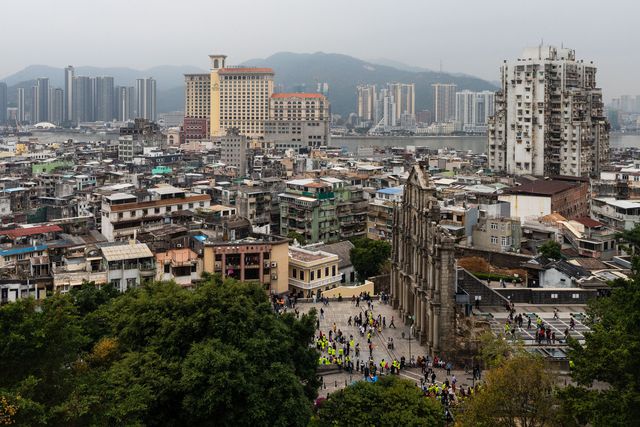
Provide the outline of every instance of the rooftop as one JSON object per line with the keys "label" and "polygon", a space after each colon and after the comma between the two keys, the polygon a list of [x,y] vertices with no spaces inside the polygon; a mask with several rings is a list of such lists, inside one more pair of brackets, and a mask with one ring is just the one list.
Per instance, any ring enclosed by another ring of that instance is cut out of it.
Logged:
{"label": "rooftop", "polygon": [[314,251],[290,246],[289,249],[289,258],[294,261],[305,262],[311,262],[323,260],[323,259],[328,260],[333,257],[338,258],[338,256],[333,254],[318,250]]}
{"label": "rooftop", "polygon": [[142,243],[135,243],[131,244],[122,244],[110,246],[102,246],[101,249],[104,256],[107,261],[118,261],[130,259],[135,259],[153,257],[153,254],[146,244]]}
{"label": "rooftop", "polygon": [[556,180],[535,180],[537,181],[525,182],[519,186],[509,187],[506,191],[512,194],[523,194],[538,195],[551,196],[565,191],[575,187],[575,185],[569,182]]}
{"label": "rooftop", "polygon": [[324,95],[317,93],[276,93],[271,96],[271,98],[279,99],[286,98],[324,98]]}
{"label": "rooftop", "polygon": [[18,228],[11,230],[0,232],[0,235],[4,235],[10,238],[15,238],[34,235],[38,234],[54,232],[61,232],[62,228],[57,225],[42,225],[44,226],[39,226]]}

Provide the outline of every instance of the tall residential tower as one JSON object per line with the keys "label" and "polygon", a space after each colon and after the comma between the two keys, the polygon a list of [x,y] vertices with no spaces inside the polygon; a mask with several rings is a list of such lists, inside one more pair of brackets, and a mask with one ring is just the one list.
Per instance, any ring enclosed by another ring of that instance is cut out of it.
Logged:
{"label": "tall residential tower", "polygon": [[517,175],[551,176],[555,175],[584,176],[598,174],[602,165],[607,164],[609,153],[609,124],[604,115],[601,89],[596,87],[596,66],[576,59],[575,50],[550,46],[540,46],[525,49],[521,57],[503,64],[501,90],[496,93],[496,115],[490,120],[488,144],[489,165],[494,171]]}

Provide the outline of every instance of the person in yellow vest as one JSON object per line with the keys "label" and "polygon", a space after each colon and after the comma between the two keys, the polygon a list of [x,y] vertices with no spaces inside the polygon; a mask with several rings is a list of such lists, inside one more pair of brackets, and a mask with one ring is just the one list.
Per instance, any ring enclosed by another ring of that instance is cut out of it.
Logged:
{"label": "person in yellow vest", "polygon": [[385,373],[384,372],[385,365],[386,363],[384,359],[382,359],[380,363],[380,366],[381,374]]}
{"label": "person in yellow vest", "polygon": [[573,360],[569,360],[569,364],[570,370],[574,370],[575,366],[575,364]]}

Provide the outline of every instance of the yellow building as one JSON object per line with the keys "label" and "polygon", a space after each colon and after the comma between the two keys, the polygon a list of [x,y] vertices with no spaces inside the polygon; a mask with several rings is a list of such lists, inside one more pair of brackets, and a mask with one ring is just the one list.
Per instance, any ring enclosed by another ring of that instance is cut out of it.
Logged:
{"label": "yellow building", "polygon": [[261,236],[246,238],[241,240],[219,241],[205,241],[203,254],[204,262],[204,271],[210,273],[216,273],[242,281],[255,281],[261,283],[266,291],[273,294],[282,294],[288,292],[288,239],[274,236],[260,235]]}
{"label": "yellow building", "polygon": [[211,98],[210,94],[211,84],[211,78],[210,74],[185,74],[185,117],[194,118],[205,118],[209,120],[211,108],[210,102]]}
{"label": "yellow building", "polygon": [[323,291],[333,288],[341,284],[342,279],[342,275],[339,271],[339,256],[318,250],[310,250],[294,247],[289,247],[289,278],[290,290],[308,298],[313,296],[314,294],[318,295]]}
{"label": "yellow building", "polygon": [[264,135],[264,122],[269,118],[269,100],[273,92],[274,71],[270,68],[240,67],[225,67],[226,55],[210,55],[211,64],[210,79],[210,131],[213,136],[225,135],[228,129],[237,128],[240,134],[250,137],[259,137]]}

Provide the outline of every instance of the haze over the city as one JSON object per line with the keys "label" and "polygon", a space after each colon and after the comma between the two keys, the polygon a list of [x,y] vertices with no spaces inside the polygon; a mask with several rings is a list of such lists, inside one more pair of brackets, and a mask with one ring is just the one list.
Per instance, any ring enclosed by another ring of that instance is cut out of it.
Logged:
{"label": "haze over the city", "polygon": [[639,58],[633,54],[637,40],[636,21],[640,8],[638,2],[628,1],[598,2],[594,0],[567,2],[544,0],[536,2],[488,0],[484,1],[428,2],[417,0],[393,2],[378,0],[348,2],[329,0],[310,8],[308,3],[293,0],[214,2],[190,0],[175,2],[104,0],[58,0],[54,2],[14,2],[6,6],[0,37],[7,42],[3,44],[3,59],[0,63],[0,79],[29,65],[43,64],[61,67],[68,64],[144,68],[162,64],[188,64],[207,69],[207,54],[216,52],[229,54],[234,63],[266,56],[278,51],[343,53],[370,60],[382,58],[436,70],[442,65],[444,71],[466,73],[494,81],[500,80],[498,69],[502,60],[517,57],[524,46],[537,45],[542,42],[574,48],[580,58],[594,61],[598,66],[598,81],[607,99],[626,93],[640,93],[640,84],[631,70],[637,69]]}

